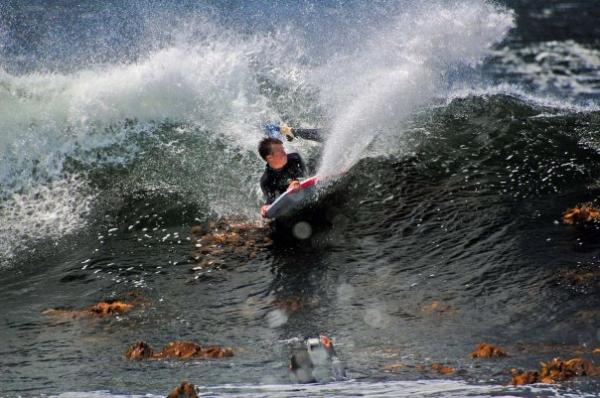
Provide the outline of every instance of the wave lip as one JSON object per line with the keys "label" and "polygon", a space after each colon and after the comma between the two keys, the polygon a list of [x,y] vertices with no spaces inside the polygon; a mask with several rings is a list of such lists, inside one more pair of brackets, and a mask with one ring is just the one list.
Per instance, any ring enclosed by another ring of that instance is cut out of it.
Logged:
{"label": "wave lip", "polygon": [[518,98],[533,107],[544,108],[543,110],[554,110],[552,111],[575,113],[582,112],[586,113],[591,112],[595,112],[600,110],[600,104],[593,102],[584,104],[576,103],[567,99],[548,94],[536,94],[524,89],[521,85],[517,85],[508,83],[501,84],[472,86],[468,87],[455,87],[444,100],[445,106],[455,99],[473,96],[478,97],[487,97],[499,95],[505,95]]}
{"label": "wave lip", "polygon": [[[270,63],[259,63],[261,59],[270,60],[269,52],[277,53],[285,38],[275,38],[263,35],[243,35],[207,22],[203,27],[208,33],[199,39],[174,43],[134,62],[97,65],[68,73],[34,72],[18,75],[0,69],[0,140],[0,197],[5,199],[0,215],[4,226],[0,231],[4,254],[19,240],[8,236],[52,237],[75,230],[65,226],[81,226],[94,201],[89,198],[103,194],[84,176],[115,166],[129,167],[141,154],[140,143],[149,135],[161,135],[161,123],[182,125],[183,135],[205,134],[227,143],[222,156],[228,160],[255,148],[261,120],[274,116],[257,75],[278,75],[283,83],[294,76],[283,64],[275,71]],[[156,137],[156,147],[181,145],[175,131],[170,143],[163,143],[163,137]],[[68,165],[75,162],[81,166],[75,175]],[[169,186],[163,181],[155,181],[154,186]],[[190,152],[184,147],[176,149],[180,152]],[[168,172],[158,178],[169,179]],[[67,196],[79,199],[68,201]],[[50,214],[63,214],[55,218]],[[115,155],[106,156],[111,150]]]}

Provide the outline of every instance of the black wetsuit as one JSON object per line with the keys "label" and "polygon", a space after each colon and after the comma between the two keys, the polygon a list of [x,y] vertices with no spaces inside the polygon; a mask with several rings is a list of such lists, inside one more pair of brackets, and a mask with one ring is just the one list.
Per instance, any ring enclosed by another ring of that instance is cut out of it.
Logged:
{"label": "black wetsuit", "polygon": [[267,164],[263,175],[260,182],[262,191],[266,197],[266,203],[271,204],[278,196],[286,191],[291,181],[296,180],[306,176],[306,167],[301,157],[298,153],[291,153],[287,155],[287,162],[285,166],[280,169],[273,169]]}
{"label": "black wetsuit", "polygon": [[[309,129],[297,128],[293,128],[292,131],[295,137],[300,137],[304,139],[320,142],[323,142],[323,138],[321,135],[321,130],[319,129]],[[290,139],[287,140],[290,141]]]}

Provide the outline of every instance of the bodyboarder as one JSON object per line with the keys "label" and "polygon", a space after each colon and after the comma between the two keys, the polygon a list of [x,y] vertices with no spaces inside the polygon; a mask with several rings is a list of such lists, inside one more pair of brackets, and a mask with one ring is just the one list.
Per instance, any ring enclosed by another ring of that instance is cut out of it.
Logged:
{"label": "bodyboarder", "polygon": [[266,163],[265,170],[261,178],[260,184],[263,193],[266,199],[266,204],[262,206],[260,210],[261,216],[266,217],[267,211],[270,204],[280,195],[288,190],[296,189],[300,187],[299,179],[306,176],[306,166],[301,156],[297,153],[293,153],[287,154],[280,139],[267,137],[260,142],[258,147],[258,151],[261,157]]}

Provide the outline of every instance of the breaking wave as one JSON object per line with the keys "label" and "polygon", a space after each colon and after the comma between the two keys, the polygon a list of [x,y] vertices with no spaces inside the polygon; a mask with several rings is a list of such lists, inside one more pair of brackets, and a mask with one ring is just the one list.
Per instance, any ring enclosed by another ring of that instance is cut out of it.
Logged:
{"label": "breaking wave", "polygon": [[[160,35],[162,45],[130,59],[88,64],[68,71],[50,71],[39,68],[18,73],[0,69],[0,152],[2,156],[0,179],[4,223],[0,235],[5,242],[14,230],[37,230],[29,236],[62,235],[83,227],[86,215],[108,196],[143,191],[172,191],[210,203],[208,207],[218,213],[254,214],[260,196],[255,183],[261,166],[253,150],[261,134],[260,125],[266,120],[282,120],[322,126],[331,132],[324,148],[320,169],[323,173],[350,166],[366,154],[364,150],[377,134],[381,137],[394,132],[413,110],[440,94],[448,69],[479,63],[493,44],[501,40],[512,25],[512,13],[487,3],[464,1],[451,6],[438,3],[425,7],[390,8],[395,14],[375,29],[367,25],[354,35],[362,38],[360,43],[345,43],[341,38],[348,26],[340,22],[335,37],[318,49],[305,45],[306,34],[292,24],[269,31],[241,32],[213,21],[205,12],[180,21],[180,30]],[[116,193],[97,181],[111,178],[122,192]],[[74,216],[49,218],[35,209]],[[116,173],[119,168],[134,171]],[[116,175],[99,178],[100,173]],[[84,196],[78,200],[61,200]]]}

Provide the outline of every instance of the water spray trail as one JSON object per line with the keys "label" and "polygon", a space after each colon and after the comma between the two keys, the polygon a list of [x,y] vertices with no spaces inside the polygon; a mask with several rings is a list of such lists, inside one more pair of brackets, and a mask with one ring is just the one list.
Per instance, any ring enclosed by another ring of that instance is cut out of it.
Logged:
{"label": "water spray trail", "polygon": [[482,61],[492,46],[502,40],[513,25],[513,15],[509,12],[487,3],[467,1],[457,4],[447,5],[436,3],[407,11],[367,39],[360,46],[359,53],[350,58],[340,57],[331,60],[322,72],[327,76],[337,75],[337,79],[330,79],[331,83],[324,83],[324,99],[331,103],[333,110],[332,131],[325,146],[318,174],[329,174],[348,169],[362,157],[367,156],[366,149],[375,138],[381,139],[398,133],[400,124],[415,110],[442,92],[444,74],[454,67],[465,65],[475,66]]}

